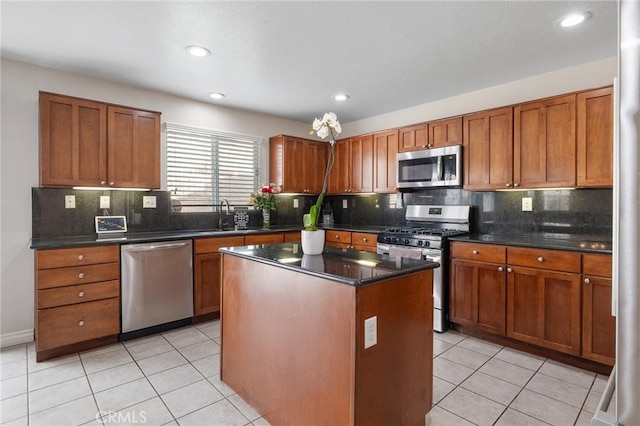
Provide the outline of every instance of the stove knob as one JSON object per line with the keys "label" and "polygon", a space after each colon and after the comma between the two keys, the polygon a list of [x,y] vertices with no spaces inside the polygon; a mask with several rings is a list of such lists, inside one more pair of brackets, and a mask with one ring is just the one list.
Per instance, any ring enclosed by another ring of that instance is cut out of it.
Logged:
{"label": "stove knob", "polygon": [[417,242],[418,246],[422,246],[424,242],[421,240],[420,240]]}
{"label": "stove knob", "polygon": [[395,243],[393,244],[397,243],[398,239],[395,237],[392,238],[392,243]]}
{"label": "stove knob", "polygon": [[425,241],[425,247],[429,247],[430,245],[430,241]]}
{"label": "stove knob", "polygon": [[409,239],[405,239],[404,242],[405,244],[409,245],[410,244],[410,240]]}

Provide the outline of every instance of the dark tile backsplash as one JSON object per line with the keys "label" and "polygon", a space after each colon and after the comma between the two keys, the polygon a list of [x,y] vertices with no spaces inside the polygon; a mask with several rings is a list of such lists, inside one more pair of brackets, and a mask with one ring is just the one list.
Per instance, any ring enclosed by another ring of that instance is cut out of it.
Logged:
{"label": "dark tile backsplash", "polygon": [[[602,189],[484,192],[471,192],[457,189],[433,189],[402,194],[404,206],[408,204],[468,204],[472,206],[471,228],[475,232],[505,234],[546,233],[575,234],[588,234],[611,237],[612,225],[612,189]],[[32,188],[32,200],[33,238],[43,238],[63,236],[89,235],[94,233],[94,216],[106,214],[99,208],[99,195],[111,195],[110,215],[126,215],[130,232],[142,232],[184,230],[208,230],[218,227],[219,212],[207,213],[176,213],[171,211],[171,197],[169,191],[115,191]],[[325,204],[332,208],[335,224],[383,226],[404,225],[405,208],[396,208],[396,194],[368,194],[362,195],[328,196]],[[303,215],[316,200],[316,196],[292,195],[278,195],[277,200],[277,209],[271,216],[272,225],[301,225]],[[143,195],[156,195],[158,206],[154,209],[142,209],[142,199]],[[261,212],[250,209],[250,226],[262,226]],[[76,195],[76,209],[64,209],[64,195]],[[533,212],[522,212],[522,197],[531,197],[533,201]],[[298,199],[299,207],[293,208],[293,199]]]}

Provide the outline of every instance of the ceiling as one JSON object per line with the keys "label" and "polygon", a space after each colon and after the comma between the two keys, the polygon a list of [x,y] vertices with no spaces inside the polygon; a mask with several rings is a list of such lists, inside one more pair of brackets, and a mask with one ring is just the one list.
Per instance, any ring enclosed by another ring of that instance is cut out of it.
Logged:
{"label": "ceiling", "polygon": [[[617,55],[617,5],[615,1],[374,1],[231,2],[142,1],[40,2],[4,0],[1,4],[1,53],[3,57],[123,83],[229,107],[260,112],[305,122],[327,111],[334,111],[344,123],[563,68]],[[569,12],[590,11],[593,18],[578,27],[562,28],[555,22]],[[205,45],[213,55],[198,59],[185,53],[186,45]],[[339,91],[352,97],[341,104],[331,98]],[[223,92],[227,97],[217,101],[207,97],[210,92]]]}

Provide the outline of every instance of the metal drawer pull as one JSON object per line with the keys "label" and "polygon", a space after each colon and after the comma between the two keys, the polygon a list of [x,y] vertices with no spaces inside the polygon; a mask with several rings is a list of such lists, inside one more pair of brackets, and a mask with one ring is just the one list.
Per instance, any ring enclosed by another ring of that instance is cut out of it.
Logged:
{"label": "metal drawer pull", "polygon": [[590,284],[590,280],[589,278],[585,278],[584,281],[585,284]]}
{"label": "metal drawer pull", "polygon": [[508,267],[510,268],[507,268],[507,272],[511,273],[512,272],[512,268]]}
{"label": "metal drawer pull", "polygon": [[83,260],[84,257],[81,253],[78,257],[78,260]]}
{"label": "metal drawer pull", "polygon": [[545,259],[541,256],[537,258],[538,262],[542,263],[544,260]]}
{"label": "metal drawer pull", "polygon": [[478,255],[478,251],[476,250],[472,250],[472,254],[477,255]]}
{"label": "metal drawer pull", "polygon": [[80,326],[84,326],[84,321],[82,320],[80,321],[79,321],[78,325]]}
{"label": "metal drawer pull", "polygon": [[504,270],[503,267],[498,267],[498,271],[501,272]]}
{"label": "metal drawer pull", "polygon": [[83,297],[84,296],[84,292],[80,291],[82,292],[79,292],[78,297]]}
{"label": "metal drawer pull", "polygon": [[82,272],[78,274],[78,278],[82,279],[83,277],[84,279],[84,272],[83,274]]}

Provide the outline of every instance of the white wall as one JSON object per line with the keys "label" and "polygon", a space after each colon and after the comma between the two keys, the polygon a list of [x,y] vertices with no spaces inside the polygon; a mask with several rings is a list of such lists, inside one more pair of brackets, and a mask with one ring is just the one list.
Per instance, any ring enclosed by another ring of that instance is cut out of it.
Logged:
{"label": "white wall", "polygon": [[[307,137],[310,123],[302,123],[264,115],[226,108],[132,87],[14,61],[1,59],[0,207],[0,345],[4,346],[33,340],[34,308],[33,252],[29,248],[31,233],[31,188],[38,185],[38,90],[47,91],[158,111],[162,111],[162,121],[232,132],[262,136],[267,143],[269,136],[283,133],[303,137]],[[343,123],[343,136],[351,136],[491,108],[568,92],[611,84],[616,71],[615,57],[529,78],[394,112],[349,123]],[[263,165],[269,160],[263,155]]]}

